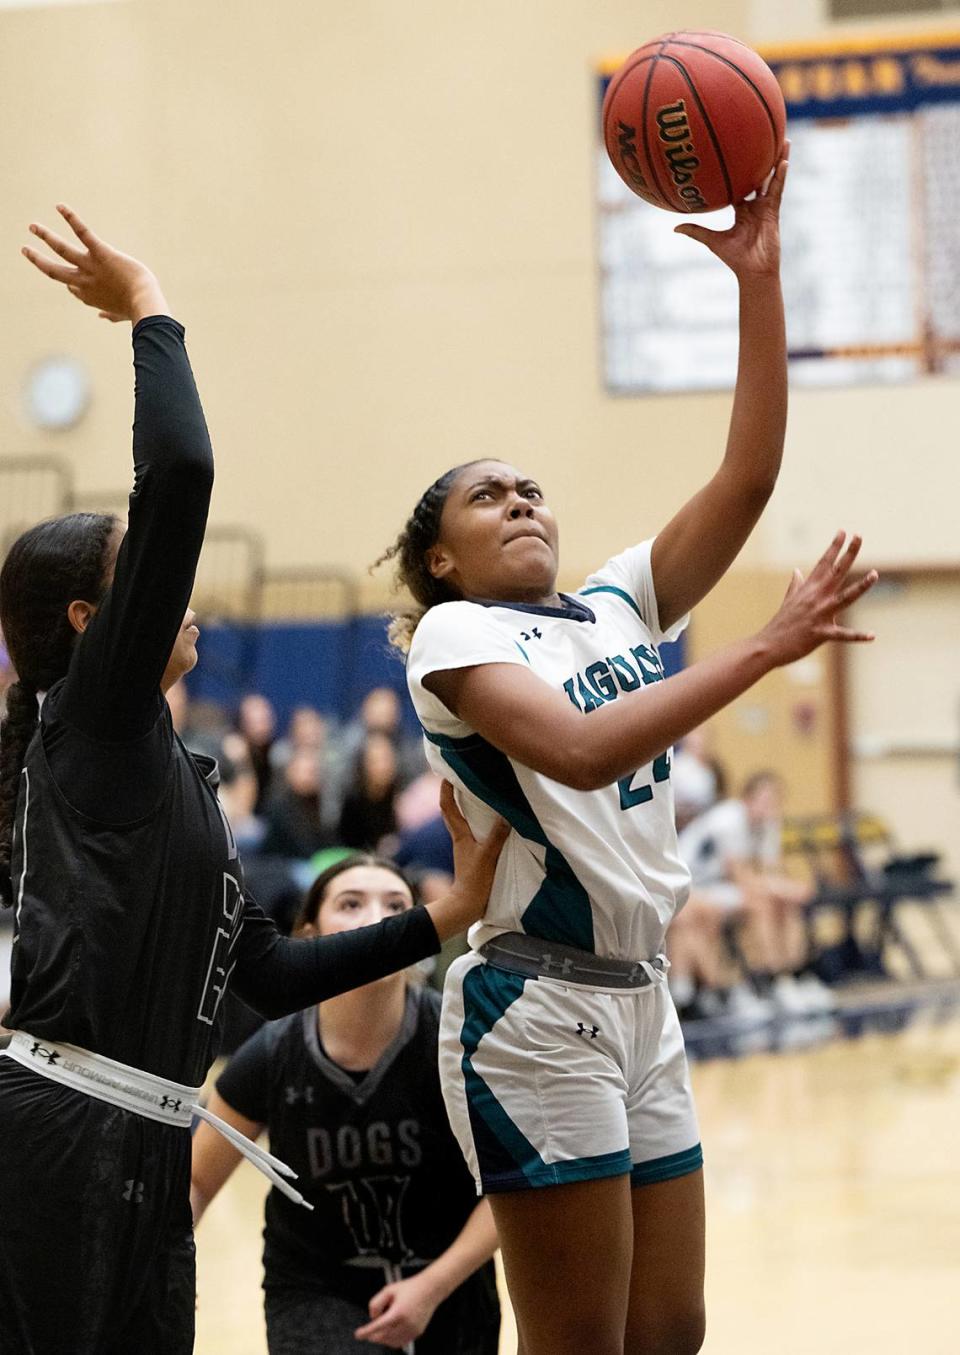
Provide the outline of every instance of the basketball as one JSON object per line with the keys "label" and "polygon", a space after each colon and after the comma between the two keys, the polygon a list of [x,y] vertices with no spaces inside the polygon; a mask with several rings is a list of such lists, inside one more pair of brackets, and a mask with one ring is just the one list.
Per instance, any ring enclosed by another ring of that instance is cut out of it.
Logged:
{"label": "basketball", "polygon": [[602,119],[605,147],[617,172],[632,191],[651,204],[673,212],[702,213],[738,203],[759,187],[778,159],[784,140],[786,117],[784,99],[773,72],[756,52],[735,38],[713,31],[683,31],[666,34],[636,49],[611,78],[603,103]]}

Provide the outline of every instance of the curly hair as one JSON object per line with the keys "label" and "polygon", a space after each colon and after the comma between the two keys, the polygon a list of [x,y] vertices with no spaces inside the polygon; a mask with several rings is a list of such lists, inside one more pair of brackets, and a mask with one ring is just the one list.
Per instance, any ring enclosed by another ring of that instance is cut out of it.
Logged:
{"label": "curly hair", "polygon": [[0,905],[12,904],[11,868],[14,824],[19,784],[27,750],[39,723],[38,695],[66,675],[77,636],[66,613],[70,602],[78,599],[97,605],[106,593],[109,545],[119,520],[103,514],[79,513],[43,522],[23,533],[10,548],[0,571],[0,626],[17,678],[6,694],[6,714],[0,726]]}
{"label": "curly hair", "polygon": [[422,495],[396,540],[370,568],[375,569],[388,562],[396,561],[394,589],[405,587],[418,606],[394,612],[388,634],[390,642],[404,654],[408,651],[418,624],[430,608],[441,603],[457,599],[458,595],[448,583],[433,576],[427,564],[426,553],[438,540],[442,514],[451,487],[462,472],[479,461],[470,461],[447,470]]}

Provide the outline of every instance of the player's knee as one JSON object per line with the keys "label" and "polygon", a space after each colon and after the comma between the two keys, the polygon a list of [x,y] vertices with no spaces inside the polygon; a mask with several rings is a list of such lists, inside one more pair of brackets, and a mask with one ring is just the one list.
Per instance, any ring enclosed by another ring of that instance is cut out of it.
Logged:
{"label": "player's knee", "polygon": [[702,1302],[681,1308],[647,1319],[637,1331],[628,1331],[624,1346],[624,1355],[696,1355],[701,1350],[705,1338],[706,1324],[705,1309]]}

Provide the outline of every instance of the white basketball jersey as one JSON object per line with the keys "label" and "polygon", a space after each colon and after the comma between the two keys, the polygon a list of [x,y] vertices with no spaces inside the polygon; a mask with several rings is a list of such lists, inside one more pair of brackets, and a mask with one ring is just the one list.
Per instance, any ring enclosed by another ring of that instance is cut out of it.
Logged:
{"label": "white basketball jersey", "polygon": [[502,931],[522,931],[608,957],[648,959],[661,950],[667,925],[686,897],[690,876],[677,851],[669,752],[612,785],[589,793],[569,788],[507,757],[450,712],[422,683],[433,672],[491,663],[527,665],[550,686],[564,693],[584,718],[603,706],[664,679],[657,643],[677,636],[686,624],[686,617],[665,633],[660,629],[648,541],[613,558],[559,609],[498,602],[450,602],[432,608],[418,626],[407,662],[408,685],[424,732],[429,765],[455,784],[459,804],[476,834],[486,835],[495,812],[503,815],[514,828],[503,851],[485,918],[470,931],[474,949]]}

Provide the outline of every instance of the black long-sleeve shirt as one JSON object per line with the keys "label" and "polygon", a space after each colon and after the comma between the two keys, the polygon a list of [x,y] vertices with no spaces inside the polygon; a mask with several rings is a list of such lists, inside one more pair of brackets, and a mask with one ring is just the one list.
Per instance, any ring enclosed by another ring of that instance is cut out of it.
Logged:
{"label": "black long-sleeve shirt", "polygon": [[218,803],[212,762],[189,755],[174,732],[160,682],[189,602],[214,478],[212,452],[180,325],[160,315],[140,321],[133,334],[135,372],[134,481],[128,525],[109,591],[76,646],[68,674],[45,696],[40,726],[27,752],[17,804],[13,861],[15,934],[8,1025],[52,1040],[71,1043],[177,1082],[201,1083],[216,1052],[222,998],[229,980],[239,996],[270,1017],[283,1015],[400,968],[439,949],[430,915],[418,909],[371,928],[321,940],[291,941],[244,894],[242,870],[231,831]]}

